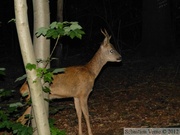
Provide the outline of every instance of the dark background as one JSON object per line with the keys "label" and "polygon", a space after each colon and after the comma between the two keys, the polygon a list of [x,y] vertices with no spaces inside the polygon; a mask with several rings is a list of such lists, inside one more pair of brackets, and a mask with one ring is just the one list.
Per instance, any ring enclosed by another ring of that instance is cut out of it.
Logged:
{"label": "dark background", "polygon": [[[132,0],[64,0],[64,21],[78,21],[83,28],[86,34],[84,35],[82,40],[76,39],[71,40],[70,38],[66,37],[62,39],[63,49],[60,49],[56,52],[54,57],[61,57],[61,61],[52,63],[52,67],[75,65],[86,63],[94,54],[97,50],[103,38],[102,34],[100,33],[100,29],[106,29],[112,37],[111,41],[115,47],[122,55],[123,59],[135,57],[141,58],[148,57],[160,57],[178,55],[180,51],[179,41],[180,31],[180,0],[140,0],[136,1]],[[11,77],[14,74],[23,74],[23,69],[22,60],[15,26],[14,22],[8,23],[8,21],[15,17],[14,14],[14,5],[13,0],[0,1],[0,67],[6,67],[8,73],[8,67],[16,69],[16,72],[11,73]],[[56,21],[56,0],[50,0],[51,22]],[[27,0],[28,6],[29,24],[32,32],[33,23],[32,4],[31,0]]]}
{"label": "dark background", "polygon": [[[81,40],[77,39],[72,40],[67,37],[61,38],[62,50],[59,44],[54,56],[62,58],[58,62],[51,63],[52,67],[75,65],[83,64],[90,60],[97,50],[104,37],[99,30],[105,28],[112,37],[111,42],[121,54],[123,59],[121,63],[108,63],[102,70],[95,82],[93,90],[89,98],[89,109],[92,128],[95,135],[120,135],[123,131],[123,127],[148,127],[152,128],[163,127],[180,127],[180,76],[180,0],[64,0],[64,21],[78,21],[86,33]],[[25,74],[18,42],[16,28],[14,22],[8,23],[14,16],[14,7],[13,0],[0,0],[0,67],[6,68],[6,75],[0,77],[0,93],[2,87],[6,90],[15,90],[12,96],[4,99],[0,97],[0,108],[6,110],[9,103],[20,101],[19,89],[25,81],[18,82],[14,82],[16,78]],[[49,106],[59,110],[57,114],[50,114],[50,117],[56,120],[56,126],[60,129],[65,129],[69,135],[77,133],[77,119],[72,99],[67,99],[66,102],[51,102]],[[56,21],[56,4],[57,0],[50,0],[51,22]],[[32,4],[32,0],[27,0],[28,6],[29,23],[32,32],[33,23]],[[12,114],[12,119],[16,119],[17,115]],[[53,46],[54,41],[50,42]],[[83,123],[85,128],[85,121]]]}

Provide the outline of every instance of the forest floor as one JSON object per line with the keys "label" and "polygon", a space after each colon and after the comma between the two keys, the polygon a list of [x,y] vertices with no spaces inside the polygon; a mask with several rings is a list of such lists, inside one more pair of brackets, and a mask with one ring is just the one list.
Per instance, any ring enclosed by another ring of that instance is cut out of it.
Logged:
{"label": "forest floor", "polygon": [[[90,120],[92,131],[94,135],[123,135],[123,128],[153,128],[176,127],[180,127],[180,56],[171,56],[173,57],[153,58],[144,59],[128,58],[124,58],[122,63],[111,63],[105,66],[100,74],[96,80],[93,90],[89,98],[88,103],[89,108]],[[58,128],[66,131],[67,135],[77,135],[78,127],[78,123],[76,113],[74,106],[73,99],[68,99],[66,100],[62,100],[54,101],[50,103],[50,118],[55,119],[55,123]],[[83,118],[83,131],[85,135],[87,134],[87,130],[86,125]],[[54,113],[53,112],[54,109],[59,110],[58,112]]]}
{"label": "forest floor", "polygon": [[[128,59],[122,62],[122,66],[116,63],[112,64],[117,66],[109,65],[105,67],[97,79],[93,90],[88,100],[91,125],[94,135],[123,135],[123,128],[155,128],[176,127],[180,127],[180,57],[167,57],[165,58],[135,59]],[[76,135],[78,130],[78,126],[77,118],[73,102],[71,99],[65,102],[56,102],[52,104],[52,107],[59,107],[62,109],[57,113],[50,116],[56,120],[56,126],[61,129],[64,129],[67,133],[67,135]],[[87,135],[87,130],[86,125],[83,119],[83,132]],[[64,109],[63,106],[67,106]]]}

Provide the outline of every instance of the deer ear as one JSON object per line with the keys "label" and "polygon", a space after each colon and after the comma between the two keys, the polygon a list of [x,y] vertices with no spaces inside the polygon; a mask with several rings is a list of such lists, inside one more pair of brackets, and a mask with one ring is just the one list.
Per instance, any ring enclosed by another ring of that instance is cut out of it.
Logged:
{"label": "deer ear", "polygon": [[101,28],[101,32],[105,37],[103,43],[103,45],[105,45],[109,43],[111,36],[109,36],[109,35],[105,29],[104,28],[104,32]]}

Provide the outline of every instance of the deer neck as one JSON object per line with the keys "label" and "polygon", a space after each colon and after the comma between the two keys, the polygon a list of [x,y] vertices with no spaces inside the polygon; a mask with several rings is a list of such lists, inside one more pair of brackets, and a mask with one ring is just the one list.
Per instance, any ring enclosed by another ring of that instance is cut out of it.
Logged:
{"label": "deer neck", "polygon": [[101,49],[99,49],[94,56],[86,65],[86,66],[93,75],[94,73],[95,79],[97,77],[102,68],[107,62],[104,58],[105,56],[103,54]]}

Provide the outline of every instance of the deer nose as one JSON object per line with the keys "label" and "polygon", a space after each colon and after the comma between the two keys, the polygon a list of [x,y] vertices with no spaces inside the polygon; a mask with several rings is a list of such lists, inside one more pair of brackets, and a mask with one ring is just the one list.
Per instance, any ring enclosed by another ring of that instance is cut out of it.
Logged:
{"label": "deer nose", "polygon": [[117,59],[118,62],[122,61],[122,57],[120,55]]}

